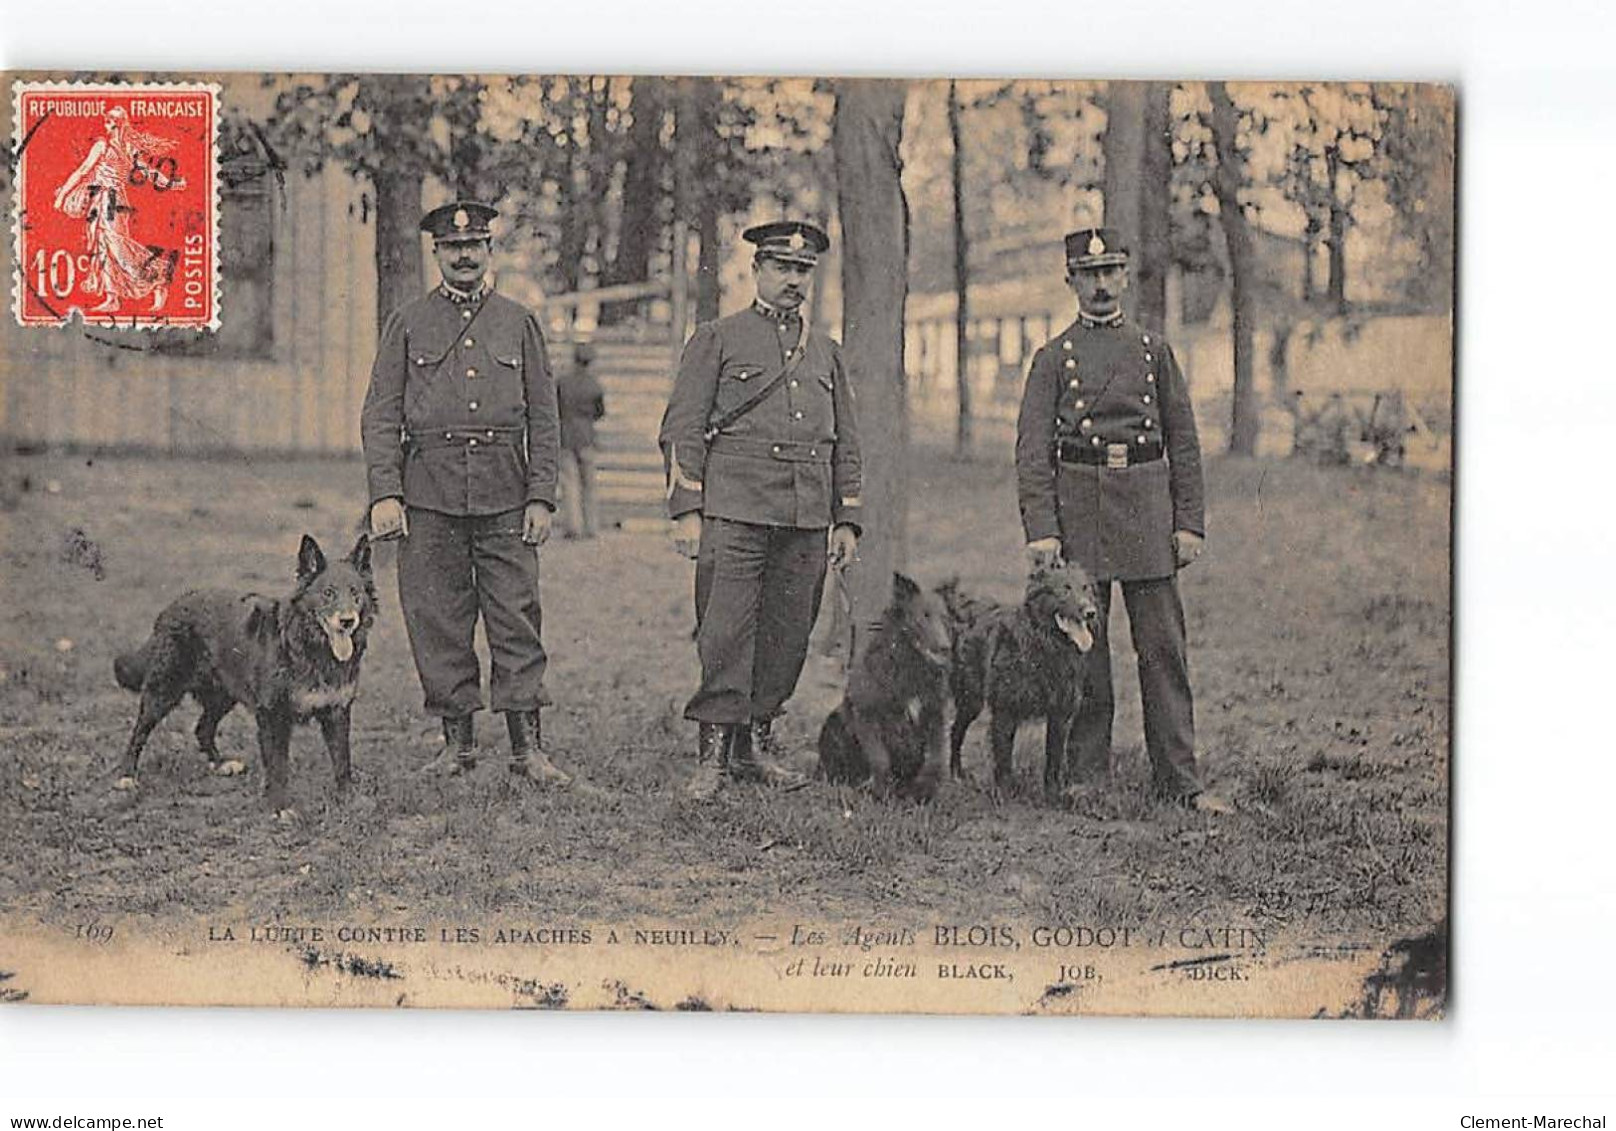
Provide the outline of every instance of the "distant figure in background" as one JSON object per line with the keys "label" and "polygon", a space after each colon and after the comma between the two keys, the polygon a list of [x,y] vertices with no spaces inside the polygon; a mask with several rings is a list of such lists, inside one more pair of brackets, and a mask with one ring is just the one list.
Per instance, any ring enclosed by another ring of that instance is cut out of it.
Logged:
{"label": "distant figure in background", "polygon": [[561,495],[564,536],[568,538],[594,538],[597,527],[595,496],[595,425],[606,413],[603,387],[593,373],[594,347],[589,342],[579,342],[574,348],[572,369],[558,378],[558,396],[561,444]]}

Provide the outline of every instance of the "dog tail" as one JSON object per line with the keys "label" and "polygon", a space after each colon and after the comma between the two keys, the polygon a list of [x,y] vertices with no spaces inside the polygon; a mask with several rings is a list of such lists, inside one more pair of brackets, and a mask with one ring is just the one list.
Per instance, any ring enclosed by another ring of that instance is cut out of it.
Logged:
{"label": "dog tail", "polygon": [[142,689],[145,677],[150,664],[151,641],[149,641],[138,649],[120,654],[114,660],[113,668],[117,683],[124,689],[137,692]]}

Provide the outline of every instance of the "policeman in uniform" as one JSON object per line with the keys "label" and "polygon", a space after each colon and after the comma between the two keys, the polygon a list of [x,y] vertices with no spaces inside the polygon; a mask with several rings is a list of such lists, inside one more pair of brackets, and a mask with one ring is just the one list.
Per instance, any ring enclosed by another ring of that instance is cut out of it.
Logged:
{"label": "policeman in uniform", "polygon": [[1186,383],[1168,344],[1123,316],[1120,300],[1128,284],[1128,253],[1116,232],[1103,228],[1079,230],[1065,237],[1067,278],[1079,301],[1078,319],[1034,354],[1019,415],[1016,454],[1019,503],[1031,561],[1075,560],[1096,580],[1101,616],[1088,685],[1069,740],[1068,757],[1077,780],[1109,772],[1114,703],[1108,633],[1112,581],[1120,581],[1138,661],[1146,740],[1157,792],[1214,812],[1226,806],[1204,792],[1197,772],[1185,621],[1175,573],[1199,556],[1204,536],[1204,493],[1199,442]]}
{"label": "policeman in uniform", "polygon": [[384,328],[361,418],[375,538],[401,538],[398,563],[400,601],[428,713],[441,716],[447,748],[427,769],[457,775],[476,766],[473,713],[483,706],[473,632],[480,613],[491,652],[490,698],[493,709],[505,713],[511,747],[510,770],[524,780],[564,785],[570,780],[540,750],[540,710],[546,654],[542,646],[537,547],[548,538],[555,503],[559,436],[556,392],[539,326],[532,312],[492,291],[486,277],[490,262],[492,206],[466,200],[428,211],[420,227],[432,236],[441,285],[392,314]]}
{"label": "policeman in uniform", "polygon": [[771,724],[795,688],[803,666],[829,563],[839,569],[852,561],[860,528],[861,467],[851,391],[837,343],[807,326],[800,309],[828,237],[812,224],[786,221],[751,227],[742,236],[755,246],[756,301],[747,309],[697,328],[684,350],[660,434],[668,476],[668,500],[676,548],[697,560],[695,594],[702,681],[684,714],[698,723],[698,770],[688,786],[692,797],[711,797],[726,778],[782,784],[801,778],[780,765]]}

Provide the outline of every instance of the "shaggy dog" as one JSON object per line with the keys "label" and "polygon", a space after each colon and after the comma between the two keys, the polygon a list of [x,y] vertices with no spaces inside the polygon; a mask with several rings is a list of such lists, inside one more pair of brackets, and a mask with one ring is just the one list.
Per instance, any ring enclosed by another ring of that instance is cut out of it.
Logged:
{"label": "shaggy dog", "polygon": [[924,801],[934,796],[942,778],[944,754],[944,724],[951,646],[947,608],[936,595],[924,592],[910,578],[895,573],[892,600],[853,668],[842,704],[826,719],[819,738],[820,774],[832,782],[857,783],[868,780],[877,796],[887,796],[895,786],[902,795]]}
{"label": "shaggy dog", "polygon": [[293,723],[313,718],[319,723],[339,789],[350,783],[350,715],[368,630],[374,621],[376,605],[368,538],[362,533],[347,558],[330,564],[314,539],[304,535],[298,555],[296,588],[284,600],[218,590],[190,591],[159,613],[150,638],[136,651],[117,656],[113,670],[120,686],[140,693],[139,713],[119,769],[118,790],[135,789],[138,759],[151,732],[189,692],[203,707],[194,734],[214,773],[229,775],[245,771],[240,760],[222,760],[215,742],[219,722],[240,702],[255,712],[269,806],[286,814],[290,739]]}
{"label": "shaggy dog", "polygon": [[959,591],[957,581],[945,582],[937,591],[949,611],[954,641],[950,684],[955,710],[951,736],[950,772],[962,777],[961,748],[968,729],[986,705],[991,711],[991,742],[995,784],[1005,787],[1011,778],[1014,737],[1021,722],[1040,717],[1046,721],[1045,793],[1052,799],[1060,796],[1066,738],[1082,694],[1088,655],[1094,644],[1099,615],[1092,584],[1082,567],[1069,563],[1058,566],[1035,568],[1029,576],[1024,602],[1013,607],[969,597]]}

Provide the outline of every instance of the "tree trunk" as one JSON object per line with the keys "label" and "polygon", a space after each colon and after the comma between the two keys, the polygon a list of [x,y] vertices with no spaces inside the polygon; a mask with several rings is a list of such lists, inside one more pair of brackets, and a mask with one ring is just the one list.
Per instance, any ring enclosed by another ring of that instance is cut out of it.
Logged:
{"label": "tree trunk", "polygon": [[1139,320],[1158,335],[1164,330],[1166,318],[1166,279],[1171,260],[1169,216],[1171,181],[1170,84],[1159,82],[1116,82],[1109,84],[1106,95],[1107,123],[1102,142],[1104,157],[1103,197],[1105,225],[1120,232],[1131,253],[1131,303]]}
{"label": "tree trunk", "polygon": [[377,319],[378,337],[388,317],[405,303],[419,297],[423,289],[421,241],[419,226],[422,210],[422,182],[419,176],[404,171],[399,173],[383,172],[372,175],[376,198],[375,266],[377,285]]}
{"label": "tree trunk", "polygon": [[719,315],[719,199],[712,181],[718,150],[716,123],[719,87],[713,78],[695,77],[679,79],[675,124],[675,213],[694,228],[698,241],[695,306],[696,322],[714,321]]}
{"label": "tree trunk", "polygon": [[952,144],[951,165],[951,180],[953,208],[954,278],[956,301],[956,379],[958,408],[955,452],[961,458],[970,457],[974,447],[972,405],[968,351],[969,304],[968,297],[968,239],[965,220],[964,163],[960,108],[955,81],[950,81],[948,92],[948,125]]}
{"label": "tree trunk", "polygon": [[1133,283],[1139,320],[1153,333],[1164,335],[1167,323],[1167,279],[1172,263],[1170,229],[1172,142],[1170,103],[1172,84],[1154,81],[1145,83],[1142,155],[1139,189],[1140,203],[1140,240],[1135,260],[1137,266]]}
{"label": "tree trunk", "polygon": [[1238,113],[1223,82],[1208,83],[1208,93],[1212,105],[1211,130],[1218,158],[1213,187],[1219,203],[1219,218],[1226,242],[1231,274],[1231,305],[1234,363],[1234,387],[1229,450],[1232,454],[1254,456],[1260,423],[1254,379],[1253,334],[1255,323],[1255,257],[1251,233],[1238,196],[1244,180],[1243,162],[1237,147]]}
{"label": "tree trunk", "polygon": [[860,563],[851,571],[856,647],[860,647],[890,601],[892,572],[905,566],[907,530],[907,453],[909,432],[904,365],[904,317],[907,294],[908,212],[902,188],[900,148],[907,84],[893,80],[852,79],[837,81],[833,139],[842,241],[844,360],[857,397],[864,470],[864,533],[859,550]]}
{"label": "tree trunk", "polygon": [[588,228],[583,209],[577,203],[580,196],[580,180],[583,175],[577,125],[575,119],[565,141],[566,155],[562,175],[558,182],[557,202],[560,226],[557,259],[564,292],[573,293],[579,289],[581,281],[581,264],[587,242]]}
{"label": "tree trunk", "polygon": [[1290,317],[1281,316],[1272,323],[1271,330],[1272,336],[1268,351],[1271,393],[1274,400],[1283,404],[1289,393],[1288,351],[1290,342],[1297,325]]}
{"label": "tree trunk", "polygon": [[597,286],[606,260],[608,237],[606,222],[606,209],[612,171],[611,155],[608,140],[607,113],[610,96],[610,79],[602,78],[591,81],[588,91],[587,131],[588,141],[586,161],[588,194],[583,206],[590,228],[585,234],[586,246],[589,250],[593,277]]}
{"label": "tree trunk", "polygon": [[[665,108],[664,79],[642,75],[632,79],[631,124],[628,135],[617,245],[605,275],[605,285],[645,282],[649,278],[651,258],[660,234],[663,157],[661,133]],[[609,303],[602,308],[601,321],[605,325],[632,314],[638,302]]]}
{"label": "tree trunk", "polygon": [[1341,313],[1346,310],[1346,271],[1345,244],[1349,223],[1348,205],[1341,198],[1339,182],[1343,173],[1338,147],[1331,145],[1325,150],[1329,199],[1329,242],[1327,296],[1328,303],[1333,312]]}
{"label": "tree trunk", "polygon": [[696,227],[699,244],[697,271],[696,317],[699,322],[718,319],[720,306],[719,263],[719,200],[717,188],[708,181],[718,159],[717,115],[720,92],[717,81],[711,78],[699,78],[695,80],[697,178],[697,218]]}
{"label": "tree trunk", "polygon": [[1312,306],[1317,297],[1317,288],[1315,279],[1314,264],[1316,253],[1322,239],[1323,225],[1319,218],[1310,211],[1305,224],[1303,236],[1303,259],[1301,275],[1301,298],[1304,305]]}
{"label": "tree trunk", "polygon": [[1105,101],[1107,116],[1105,130],[1101,140],[1104,163],[1102,188],[1104,224],[1120,233],[1127,244],[1136,254],[1140,244],[1140,182],[1143,166],[1145,115],[1145,84],[1131,81],[1112,81],[1106,86]]}

